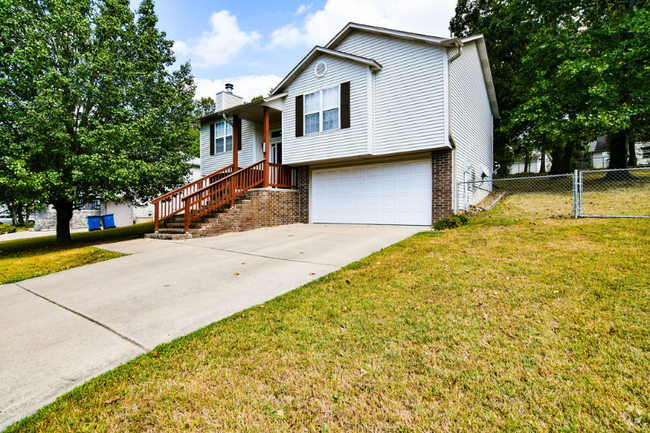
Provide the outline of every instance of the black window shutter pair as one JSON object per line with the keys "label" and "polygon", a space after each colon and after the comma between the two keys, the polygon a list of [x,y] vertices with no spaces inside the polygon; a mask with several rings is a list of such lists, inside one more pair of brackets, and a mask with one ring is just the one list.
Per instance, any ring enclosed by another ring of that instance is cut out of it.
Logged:
{"label": "black window shutter pair", "polygon": [[[350,120],[350,82],[345,82],[340,85],[340,107],[341,129],[350,128],[351,123]],[[295,136],[299,137],[303,136],[304,124],[304,101],[303,94],[295,97],[296,105],[295,132]]]}
{"label": "black window shutter pair", "polygon": [[211,122],[210,126],[210,130],[209,134],[210,138],[209,151],[210,156],[213,156],[215,153],[215,124]]}

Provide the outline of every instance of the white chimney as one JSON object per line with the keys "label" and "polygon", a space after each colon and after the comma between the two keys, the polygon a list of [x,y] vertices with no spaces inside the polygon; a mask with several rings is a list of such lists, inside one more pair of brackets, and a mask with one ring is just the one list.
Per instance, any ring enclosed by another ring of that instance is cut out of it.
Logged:
{"label": "white chimney", "polygon": [[234,85],[230,83],[225,83],[225,91],[218,92],[215,99],[216,107],[217,112],[239,105],[243,104],[243,98],[240,97],[233,94]]}

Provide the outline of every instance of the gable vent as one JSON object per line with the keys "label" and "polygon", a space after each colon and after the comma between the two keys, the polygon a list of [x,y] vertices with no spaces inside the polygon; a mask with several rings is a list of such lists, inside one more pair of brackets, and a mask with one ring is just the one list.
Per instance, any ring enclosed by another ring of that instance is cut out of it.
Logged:
{"label": "gable vent", "polygon": [[318,62],[315,66],[314,70],[315,76],[319,78],[323,77],[326,73],[328,68],[326,62],[322,60]]}

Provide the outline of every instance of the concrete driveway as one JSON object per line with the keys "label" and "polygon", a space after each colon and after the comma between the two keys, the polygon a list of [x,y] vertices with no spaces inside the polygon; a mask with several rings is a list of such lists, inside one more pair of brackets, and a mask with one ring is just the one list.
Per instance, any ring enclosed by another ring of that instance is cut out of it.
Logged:
{"label": "concrete driveway", "polygon": [[0,287],[0,429],[34,412],[57,397],[88,380],[164,343],[250,307],[267,301],[425,229],[424,227],[347,225],[291,225],[207,238],[176,242],[139,240],[100,246],[104,248],[132,255]]}

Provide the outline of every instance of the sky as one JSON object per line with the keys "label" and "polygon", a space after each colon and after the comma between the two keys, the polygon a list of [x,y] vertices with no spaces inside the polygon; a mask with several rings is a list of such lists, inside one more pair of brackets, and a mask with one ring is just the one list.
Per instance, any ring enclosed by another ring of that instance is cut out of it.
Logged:
{"label": "sky", "polygon": [[[456,0],[328,0],[324,1],[294,0],[273,1],[243,0],[232,1],[210,0],[157,0],[155,9],[159,19],[158,28],[167,33],[167,38],[175,41],[174,49],[178,62],[190,61],[197,86],[196,97],[213,96],[229,82],[234,84],[234,93],[247,101],[258,95],[267,95],[315,45],[324,45],[331,39],[349,22],[353,22],[449,38],[449,22],[454,13]],[[132,0],[132,8],[136,9],[140,1]]]}

